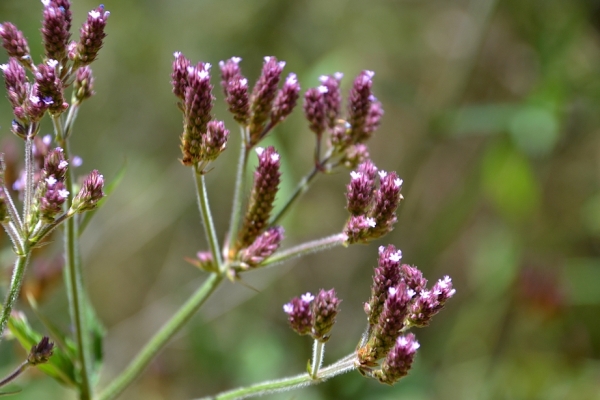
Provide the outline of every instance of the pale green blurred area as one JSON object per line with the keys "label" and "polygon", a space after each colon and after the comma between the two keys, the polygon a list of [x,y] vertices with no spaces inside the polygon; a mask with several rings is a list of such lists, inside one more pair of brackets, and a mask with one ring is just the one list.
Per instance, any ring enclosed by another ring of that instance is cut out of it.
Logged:
{"label": "pale green blurred area", "polygon": [[[97,94],[81,109],[73,142],[74,152],[84,158],[81,175],[96,167],[110,181],[126,162],[126,177],[81,238],[86,278],[92,300],[108,330],[103,383],[115,376],[204,277],[183,259],[206,247],[195,202],[191,172],[178,163],[181,116],[168,83],[173,51],[182,51],[190,60],[212,62],[217,105],[214,114],[227,122],[234,140],[207,178],[216,225],[222,237],[227,225],[238,141],[237,131],[222,102],[216,67],[219,60],[241,55],[244,74],[254,81],[267,54],[287,61],[285,73],[296,72],[304,90],[318,84],[318,75],[344,71],[344,94],[356,73],[366,68],[375,71],[374,91],[386,110],[382,125],[370,144],[372,159],[381,170],[396,170],[404,180],[404,197],[395,231],[377,243],[315,255],[278,267],[246,275],[244,284],[226,284],[153,363],[122,399],[191,399],[233,387],[302,372],[310,355],[310,341],[288,329],[281,305],[304,292],[334,287],[344,302],[325,356],[328,363],[354,350],[366,322],[361,303],[367,300],[378,246],[391,243],[402,249],[405,262],[419,266],[431,283],[447,274],[452,276],[458,293],[429,327],[415,332],[422,346],[410,375],[391,388],[353,372],[309,389],[268,397],[274,399],[432,399],[600,399],[600,148],[600,4],[597,0],[329,1],[222,0],[218,1],[124,1],[105,2],[110,15],[107,40],[94,67]],[[285,221],[286,246],[338,232],[346,220],[344,191],[348,172],[320,178]],[[311,165],[313,137],[298,111],[267,140],[283,154],[283,199]],[[1,0],[0,21],[11,21],[24,31],[35,55],[40,53],[41,3],[33,0]],[[50,379],[31,371],[16,384],[24,390],[16,399],[75,398]],[[44,309],[62,329],[69,330],[67,303],[60,283],[45,296]],[[13,343],[1,343],[0,373],[6,374],[25,354]],[[96,3],[75,0],[73,10],[75,29]],[[2,139],[8,139],[11,116],[7,100],[0,105]],[[61,250],[59,237],[39,256],[50,257]],[[9,250],[0,258],[7,277],[12,260]]]}

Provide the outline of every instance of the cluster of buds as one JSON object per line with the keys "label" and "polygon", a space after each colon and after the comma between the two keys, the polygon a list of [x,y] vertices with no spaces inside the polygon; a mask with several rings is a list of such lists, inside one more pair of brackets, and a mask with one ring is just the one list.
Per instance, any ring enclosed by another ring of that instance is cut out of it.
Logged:
{"label": "cluster of buds", "polygon": [[370,300],[365,305],[365,311],[368,316],[368,329],[357,350],[357,366],[362,373],[376,378],[384,383],[391,384],[406,375],[418,346],[413,334],[401,335],[410,328],[427,326],[432,317],[442,309],[448,299],[455,294],[450,277],[445,276],[430,289],[426,289],[427,281],[416,267],[401,263],[402,253],[393,246],[379,248],[379,261],[374,274]]}
{"label": "cluster of buds", "polygon": [[[15,118],[12,125],[12,131],[21,138],[34,137],[39,128],[38,123],[47,110],[55,117],[64,112],[69,105],[64,98],[64,91],[73,81],[76,89],[73,94],[74,102],[79,102],[93,95],[91,71],[87,65],[95,60],[106,35],[104,31],[109,13],[101,6],[89,12],[88,17],[81,27],[79,42],[70,41],[70,31],[72,20],[69,0],[43,0],[42,36],[45,52],[45,61],[36,66],[33,61],[26,38],[16,26],[8,22],[0,24],[0,39],[10,58],[7,63],[0,66],[4,75],[6,87]],[[25,70],[32,72],[33,81],[29,80]]]}
{"label": "cluster of buds", "polygon": [[[376,167],[369,159],[360,164],[356,170],[350,173],[351,179],[347,187],[347,208],[351,215],[344,229],[344,233],[347,237],[346,244],[365,243],[383,236],[391,231],[396,221],[396,210],[403,197],[401,196],[402,181],[395,172],[378,171]],[[376,186],[376,176],[379,176],[379,187]]]}
{"label": "cluster of buds", "polygon": [[294,298],[288,303],[283,306],[283,310],[288,316],[288,321],[292,329],[300,335],[309,335],[314,339],[320,342],[324,343],[330,339],[329,333],[335,323],[336,316],[339,311],[339,305],[341,301],[337,298],[334,288],[328,291],[321,289],[316,297],[310,293]]}
{"label": "cluster of buds", "polygon": [[354,168],[369,157],[368,150],[364,144],[379,126],[383,111],[381,105],[372,94],[372,79],[375,74],[371,71],[362,71],[354,81],[347,102],[347,115],[344,119],[341,114],[342,98],[340,88],[340,84],[343,74],[337,73],[320,77],[321,85],[307,90],[304,97],[304,113],[309,123],[309,129],[317,135],[317,146],[316,157],[320,157],[319,153],[322,136],[328,132],[330,148],[325,158],[327,161],[333,154],[339,157],[338,162],[350,168]]}
{"label": "cluster of buds", "polygon": [[181,139],[182,163],[187,166],[195,166],[202,172],[208,164],[213,161],[225,150],[229,134],[222,121],[213,120],[211,113],[214,99],[212,92],[213,87],[210,81],[210,74],[211,64],[200,62],[193,67],[190,62],[181,52],[176,52],[172,70],[172,82],[173,93],[181,100],[179,106],[183,113],[184,121],[184,129]]}
{"label": "cluster of buds", "polygon": [[262,138],[274,127],[285,119],[292,111],[296,104],[300,90],[300,86],[294,72],[288,75],[281,88],[278,87],[285,64],[284,60],[279,62],[274,56],[266,56],[264,60],[262,71],[250,94],[248,79],[243,76],[239,65],[241,58],[233,57],[219,63],[221,71],[221,83],[229,110],[240,125],[248,129],[248,135],[245,139],[248,150],[257,145]]}
{"label": "cluster of buds", "polygon": [[64,156],[62,148],[58,147],[49,151],[45,158],[44,167],[41,174],[41,178],[37,183],[36,193],[33,211],[30,216],[29,226],[33,226],[40,220],[46,223],[51,223],[62,211],[63,205],[68,198],[69,192],[66,188],[65,181],[68,163]]}

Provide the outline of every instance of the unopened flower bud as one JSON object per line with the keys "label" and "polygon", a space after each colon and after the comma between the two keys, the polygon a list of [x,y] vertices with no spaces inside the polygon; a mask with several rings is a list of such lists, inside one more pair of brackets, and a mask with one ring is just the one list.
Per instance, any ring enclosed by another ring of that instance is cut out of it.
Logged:
{"label": "unopened flower bud", "polygon": [[[344,157],[341,161],[345,167],[351,169],[356,168],[360,164],[371,158],[367,146],[363,144],[357,144],[355,145],[351,145],[346,148]],[[336,133],[337,127],[334,130]]]}
{"label": "unopened flower bud", "polygon": [[86,22],[82,26],[80,30],[80,39],[76,49],[75,60],[75,64],[78,66],[83,66],[88,65],[95,60],[99,51],[103,45],[103,41],[106,36],[105,28],[110,12],[104,10],[104,6],[101,5],[97,8],[89,12]]}
{"label": "unopened flower bud", "polygon": [[94,79],[91,68],[88,65],[77,70],[76,76],[74,82],[73,98],[79,103],[95,94],[93,89],[94,83]]}
{"label": "unopened flower bud", "polygon": [[247,79],[240,76],[235,76],[229,81],[227,90],[226,99],[228,106],[228,110],[232,113],[235,120],[242,126],[247,126],[249,122],[250,116],[249,91]]}
{"label": "unopened flower bud", "polygon": [[350,183],[347,186],[347,191],[346,195],[347,201],[347,210],[353,215],[359,215],[366,214],[370,207],[374,197],[376,169],[375,165],[368,159],[365,163],[361,164],[357,170],[350,173],[351,177]]}
{"label": "unopened flower bud", "polygon": [[371,239],[375,239],[385,235],[392,230],[397,219],[395,214],[400,202],[402,198],[401,192],[403,180],[399,178],[395,172],[386,173],[385,171],[379,171],[380,179],[380,186],[376,193],[373,207],[369,214],[376,221],[376,225],[371,231]]}
{"label": "unopened flower bud", "polygon": [[58,181],[63,181],[65,177],[68,167],[68,161],[65,160],[63,149],[58,147],[49,151],[44,161],[44,173],[45,177],[54,177]]}
{"label": "unopened flower bud", "polygon": [[0,65],[0,68],[4,74],[5,86],[7,90],[8,98],[14,110],[22,107],[27,97],[29,85],[25,70],[24,68],[15,58],[11,57],[7,64]]}
{"label": "unopened flower bud", "polygon": [[354,81],[349,95],[348,114],[348,121],[350,125],[350,135],[353,139],[353,143],[361,142],[358,139],[363,137],[367,117],[371,108],[371,104],[373,99],[371,91],[372,83],[372,79],[375,74],[371,71],[362,71]]}
{"label": "unopened flower bud", "polygon": [[374,218],[368,217],[364,215],[360,215],[354,216],[354,215],[349,218],[343,231],[347,238],[345,242],[347,244],[364,243],[368,243],[371,239],[370,230],[376,227],[376,222]]}
{"label": "unopened flower bud", "polygon": [[221,85],[223,89],[226,98],[229,94],[229,89],[232,82],[245,78],[241,75],[241,70],[239,64],[242,58],[238,57],[233,57],[225,61],[220,61],[219,64],[221,75]]}
{"label": "unopened flower bud", "polygon": [[53,176],[50,176],[39,184],[45,185],[41,192],[41,197],[39,200],[39,215],[42,220],[49,223],[54,221],[55,217],[61,213],[63,204],[64,204],[68,197],[69,193],[63,182],[59,181]]}
{"label": "unopened flower bud", "polygon": [[104,181],[103,177],[97,170],[93,170],[86,178],[83,183],[79,193],[74,197],[71,207],[71,212],[78,213],[91,210],[95,208],[104,195],[103,191]]}
{"label": "unopened flower bud", "polygon": [[300,335],[305,335],[310,333],[313,325],[313,317],[311,303],[314,299],[314,296],[310,293],[306,293],[299,298],[295,297],[288,303],[283,306],[283,310],[288,316],[288,322],[293,330]]}
{"label": "unopened flower bud", "polygon": [[367,311],[369,323],[374,326],[378,321],[388,294],[389,288],[394,287],[399,284],[402,277],[402,272],[400,266],[400,262],[402,258],[402,252],[398,250],[391,244],[386,247],[380,245],[379,250],[378,266],[374,270],[373,283],[371,287],[371,296],[365,310]]}
{"label": "unopened flower bud", "polygon": [[314,318],[311,336],[315,339],[325,343],[329,338],[329,333],[335,323],[336,316],[339,311],[339,305],[341,301],[337,297],[334,289],[327,291],[321,289],[317,295],[313,304],[313,312]]}
{"label": "unopened flower bud", "polygon": [[27,360],[30,365],[35,365],[42,364],[48,362],[50,358],[53,354],[54,347],[54,343],[50,341],[48,337],[44,336],[39,343],[33,346],[27,358]]}

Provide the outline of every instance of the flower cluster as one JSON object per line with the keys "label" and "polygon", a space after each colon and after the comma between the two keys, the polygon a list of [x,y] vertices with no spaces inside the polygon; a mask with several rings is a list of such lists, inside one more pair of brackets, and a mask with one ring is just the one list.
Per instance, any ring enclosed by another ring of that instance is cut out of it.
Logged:
{"label": "flower cluster", "polygon": [[[69,106],[64,97],[64,90],[75,80],[76,84],[74,99],[78,102],[93,95],[91,70],[87,66],[95,60],[106,36],[105,27],[110,13],[101,6],[89,12],[88,17],[81,27],[79,42],[70,41],[72,19],[69,0],[43,0],[42,38],[45,51],[45,61],[38,65],[34,64],[26,38],[16,26],[8,22],[0,24],[0,39],[10,58],[8,62],[0,67],[4,75],[6,87],[15,118],[12,125],[12,131],[21,138],[34,137],[39,129],[39,122],[47,110],[54,118],[66,111]],[[33,73],[33,82],[28,79],[26,69]]]}
{"label": "flower cluster", "polygon": [[368,316],[368,329],[357,351],[357,366],[362,373],[375,377],[385,383],[392,384],[407,373],[418,345],[412,335],[401,336],[408,328],[427,326],[432,317],[443,308],[447,300],[455,294],[450,277],[445,277],[440,280],[430,289],[426,289],[427,281],[416,267],[401,263],[402,253],[393,246],[380,247],[378,266],[375,270],[370,299],[365,305],[365,311]]}
{"label": "flower cluster", "polygon": [[213,87],[210,81],[210,74],[211,64],[200,62],[194,66],[182,53],[176,51],[171,78],[173,92],[181,101],[179,105],[183,113],[184,121],[184,131],[181,137],[182,163],[187,166],[195,166],[202,172],[210,162],[215,160],[226,148],[229,132],[222,121],[213,120],[211,113],[214,99],[212,92]]}
{"label": "flower cluster", "polygon": [[288,303],[283,306],[283,310],[288,316],[288,321],[292,329],[300,335],[310,335],[314,339],[323,343],[330,339],[329,333],[335,323],[335,319],[339,310],[339,305],[341,301],[337,297],[334,289],[326,291],[321,289],[316,297],[310,293],[306,293],[299,298],[295,297]]}
{"label": "flower cluster", "polygon": [[[343,231],[347,237],[346,244],[365,243],[383,236],[392,230],[397,219],[395,212],[402,198],[400,193],[402,186],[402,181],[395,172],[378,171],[376,167],[369,159],[359,165],[356,171],[350,172],[351,180],[347,187],[347,208],[351,215]],[[379,176],[379,187],[376,187],[375,177]]]}
{"label": "flower cluster", "polygon": [[248,84],[248,80],[243,76],[239,64],[242,58],[234,57],[219,63],[221,71],[221,83],[230,112],[234,115],[234,119],[242,126],[248,129],[248,135],[245,139],[247,148],[251,148],[257,145],[266,135],[272,129],[286,118],[293,110],[299,96],[300,86],[294,73],[289,74],[282,87],[278,88],[285,62],[279,61],[273,56],[264,57],[264,62],[261,74],[253,88],[251,94]]}

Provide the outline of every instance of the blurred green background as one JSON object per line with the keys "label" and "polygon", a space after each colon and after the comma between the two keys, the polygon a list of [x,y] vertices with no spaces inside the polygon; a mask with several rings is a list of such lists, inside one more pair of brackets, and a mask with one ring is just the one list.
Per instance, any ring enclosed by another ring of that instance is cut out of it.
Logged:
{"label": "blurred green background", "polygon": [[[82,107],[73,140],[73,151],[83,158],[82,175],[97,167],[110,181],[126,162],[126,177],[82,237],[85,272],[91,298],[108,330],[103,383],[116,375],[150,336],[201,282],[203,273],[184,261],[206,246],[196,206],[191,172],[178,163],[181,117],[169,84],[173,51],[182,51],[190,60],[212,62],[217,105],[214,113],[234,131],[233,142],[207,178],[218,231],[223,235],[228,221],[238,139],[235,125],[223,106],[216,63],[232,56],[241,56],[244,75],[255,81],[266,54],[287,61],[285,72],[297,72],[303,90],[318,85],[318,75],[344,71],[344,94],[356,73],[364,69],[375,70],[374,91],[386,110],[381,127],[369,144],[373,162],[383,170],[396,170],[405,182],[396,230],[373,245],[339,249],[245,276],[248,286],[228,284],[222,287],[122,398],[127,399],[191,399],[233,387],[302,372],[310,355],[310,340],[289,330],[281,305],[303,292],[334,287],[344,302],[325,357],[328,363],[354,350],[366,323],[361,304],[367,299],[378,246],[392,243],[404,251],[404,261],[419,266],[431,283],[448,273],[458,292],[429,328],[415,331],[421,346],[411,374],[391,388],[353,372],[314,387],[267,398],[277,399],[600,399],[600,0],[529,0],[330,1],[222,0],[188,1],[123,0],[104,3],[111,13],[104,47],[94,67],[97,94]],[[284,222],[287,246],[338,232],[347,218],[344,195],[347,171],[320,178]],[[282,199],[311,166],[313,138],[299,110],[268,139],[279,149],[284,163]],[[1,0],[0,21],[13,21],[27,36],[34,55],[42,53],[39,33],[42,5],[36,0]],[[74,395],[32,369],[18,381],[22,399],[71,399]],[[64,330],[70,329],[63,286],[49,278],[41,290],[44,310]],[[30,271],[32,288],[61,249],[60,238],[42,250]],[[13,341],[0,344],[0,374],[5,375],[25,354]],[[11,110],[7,100],[0,100],[2,146],[19,150],[22,144],[10,135]],[[72,6],[75,30],[97,3],[74,0]],[[9,248],[0,258],[6,279],[9,275],[12,257]],[[34,326],[41,325],[23,306]]]}

